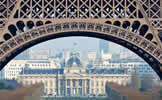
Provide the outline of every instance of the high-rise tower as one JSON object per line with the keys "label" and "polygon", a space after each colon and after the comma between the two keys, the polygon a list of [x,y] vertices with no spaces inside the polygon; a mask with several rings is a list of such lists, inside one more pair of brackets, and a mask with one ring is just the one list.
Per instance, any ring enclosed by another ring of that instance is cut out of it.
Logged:
{"label": "high-rise tower", "polygon": [[99,49],[101,53],[103,50],[103,53],[108,53],[109,51],[109,46],[108,41],[104,40],[99,40]]}

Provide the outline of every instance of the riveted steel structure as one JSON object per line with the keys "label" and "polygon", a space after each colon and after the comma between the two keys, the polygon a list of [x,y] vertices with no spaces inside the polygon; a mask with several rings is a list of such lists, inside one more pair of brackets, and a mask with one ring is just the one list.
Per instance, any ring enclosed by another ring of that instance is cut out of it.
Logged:
{"label": "riveted steel structure", "polygon": [[24,50],[38,43],[45,41],[56,38],[70,36],[87,36],[100,38],[112,41],[126,47],[134,52],[144,59],[157,73],[162,80],[162,0],[0,0],[0,69],[2,69],[11,59]]}

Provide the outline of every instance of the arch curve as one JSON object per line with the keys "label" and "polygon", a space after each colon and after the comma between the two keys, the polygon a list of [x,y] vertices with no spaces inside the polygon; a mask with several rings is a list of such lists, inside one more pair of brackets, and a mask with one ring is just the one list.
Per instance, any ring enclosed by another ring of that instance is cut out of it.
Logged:
{"label": "arch curve", "polygon": [[[34,29],[32,29],[17,35],[5,43],[4,45],[0,46],[0,51],[2,51],[6,53],[1,55],[0,56],[0,64],[1,68],[10,61],[10,60],[23,51],[28,48],[39,43],[53,39],[64,37],[75,36],[83,36],[99,38],[111,41],[123,46],[129,49],[141,57],[156,71],[158,75],[162,78],[162,72],[160,69],[162,64],[160,58],[161,60],[161,53],[162,51],[157,48],[156,47],[152,42],[137,34],[132,33],[125,29],[121,29],[121,27],[118,27],[114,25],[102,24],[97,23],[81,22],[77,22],[73,21],[75,22],[68,22],[54,23],[46,25],[41,26]],[[15,41],[11,44],[15,44],[14,45],[10,45],[10,41]],[[16,42],[19,43],[18,45],[14,43]],[[12,47],[12,48],[9,47],[13,46]],[[158,50],[160,51],[155,51]]]}

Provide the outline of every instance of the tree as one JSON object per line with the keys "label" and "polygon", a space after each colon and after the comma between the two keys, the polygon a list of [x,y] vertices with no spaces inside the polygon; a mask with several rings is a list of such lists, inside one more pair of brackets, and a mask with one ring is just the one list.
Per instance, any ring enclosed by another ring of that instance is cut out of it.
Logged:
{"label": "tree", "polygon": [[162,97],[162,87],[159,91],[160,97],[161,99]]}
{"label": "tree", "polygon": [[11,90],[15,90],[14,86],[5,82],[0,81],[0,90],[3,89]]}
{"label": "tree", "polygon": [[4,89],[5,87],[5,83],[4,82],[0,82],[0,89]]}
{"label": "tree", "polygon": [[151,75],[147,74],[145,74],[144,73],[143,78],[141,81],[141,88],[145,90],[149,89],[147,88],[152,88],[153,80],[151,79]]}

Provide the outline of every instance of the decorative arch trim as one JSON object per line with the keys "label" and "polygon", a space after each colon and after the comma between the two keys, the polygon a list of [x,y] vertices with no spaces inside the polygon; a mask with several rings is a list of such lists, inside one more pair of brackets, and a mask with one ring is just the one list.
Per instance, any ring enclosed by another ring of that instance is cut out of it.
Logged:
{"label": "decorative arch trim", "polygon": [[50,39],[61,38],[59,37],[76,36],[84,36],[100,38],[102,39],[109,40],[116,43],[126,47],[137,54],[150,64],[157,74],[162,78],[162,50],[150,41],[139,35],[122,28],[113,25],[107,24],[103,24],[92,22],[93,23],[85,22],[77,22],[73,21],[75,22],[66,22],[54,23],[46,25],[41,26],[37,28],[26,31],[19,34],[8,40],[0,46],[0,63],[1,69],[14,57],[21,52],[26,49],[41,42],[46,41]]}

